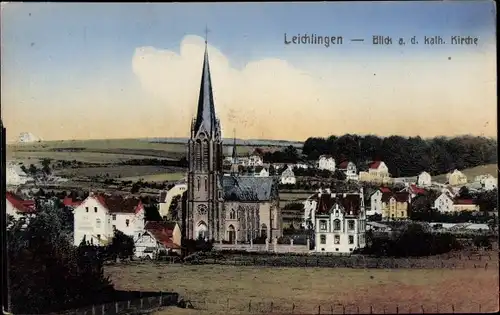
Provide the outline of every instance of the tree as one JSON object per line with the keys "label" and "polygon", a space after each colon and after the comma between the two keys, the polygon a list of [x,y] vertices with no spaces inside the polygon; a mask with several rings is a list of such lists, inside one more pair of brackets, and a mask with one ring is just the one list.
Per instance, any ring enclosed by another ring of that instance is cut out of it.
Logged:
{"label": "tree", "polygon": [[41,160],[42,170],[45,175],[50,175],[51,171],[50,165],[51,163],[51,159],[45,158]]}
{"label": "tree", "polygon": [[131,258],[134,254],[135,245],[132,237],[125,234],[119,230],[115,230],[114,235],[111,241],[111,243],[107,246],[106,251],[109,257],[115,260],[118,258]]}
{"label": "tree", "polygon": [[42,208],[38,214],[27,221],[23,217],[19,220],[14,220],[8,232],[11,293],[13,313],[32,314],[54,312],[98,303],[110,296],[114,291],[111,282],[103,276],[102,261],[95,260],[91,261],[80,255],[78,251],[72,246],[72,239],[65,231],[65,219],[57,209]]}
{"label": "tree", "polygon": [[38,170],[35,165],[31,164],[30,165],[28,171],[28,173],[32,175],[33,176],[35,176],[37,174]]}
{"label": "tree", "polygon": [[162,221],[162,218],[160,214],[156,205],[148,205],[144,207],[145,211],[145,221]]}

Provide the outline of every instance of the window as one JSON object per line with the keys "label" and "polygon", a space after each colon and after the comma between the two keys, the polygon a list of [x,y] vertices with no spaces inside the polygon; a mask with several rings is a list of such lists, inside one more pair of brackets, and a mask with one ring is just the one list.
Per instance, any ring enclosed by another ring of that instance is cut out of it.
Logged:
{"label": "window", "polygon": [[349,248],[349,251],[353,251],[353,248]]}
{"label": "window", "polygon": [[348,229],[350,230],[354,230],[355,226],[355,224],[354,220],[349,220],[348,223]]}
{"label": "window", "polygon": [[98,217],[96,220],[96,227],[99,228],[100,228],[101,222],[101,221]]}
{"label": "window", "polygon": [[129,227],[129,223],[130,223],[129,219],[125,219],[127,220],[125,222],[127,227]]}
{"label": "window", "polygon": [[348,238],[349,244],[354,244],[354,236],[353,235],[349,235]]}
{"label": "window", "polygon": [[340,235],[334,235],[334,244],[340,244]]}
{"label": "window", "polygon": [[326,235],[320,235],[320,244],[326,244]]}
{"label": "window", "polygon": [[335,220],[334,223],[334,229],[335,231],[339,231],[341,228],[340,220]]}
{"label": "window", "polygon": [[98,241],[101,241],[101,235],[99,234],[97,234],[97,237]]}
{"label": "window", "polygon": [[404,212],[402,210],[400,216],[403,217],[404,216]]}
{"label": "window", "polygon": [[112,216],[112,220],[115,221],[116,219],[116,214],[113,214]]}
{"label": "window", "polygon": [[87,214],[89,211],[89,207],[85,207]]}
{"label": "window", "polygon": [[205,178],[205,191],[208,191],[208,181],[206,177]]}
{"label": "window", "polygon": [[327,230],[327,224],[326,220],[321,220],[320,223],[320,230],[325,231]]}
{"label": "window", "polygon": [[236,213],[234,209],[231,209],[230,214],[230,219],[232,220],[236,219]]}
{"label": "window", "polygon": [[339,249],[340,248],[335,248],[335,252],[336,250],[338,253]]}
{"label": "window", "polygon": [[116,230],[116,225],[112,225],[113,232],[114,231]]}
{"label": "window", "polygon": [[200,187],[200,178],[197,178],[197,188],[199,191]]}
{"label": "window", "polygon": [[97,213],[98,209],[97,207],[94,207],[94,212]]}

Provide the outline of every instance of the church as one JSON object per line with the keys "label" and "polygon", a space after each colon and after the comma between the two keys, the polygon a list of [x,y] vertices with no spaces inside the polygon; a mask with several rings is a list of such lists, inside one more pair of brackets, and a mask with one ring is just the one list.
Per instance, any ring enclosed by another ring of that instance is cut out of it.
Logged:
{"label": "church", "polygon": [[241,176],[236,172],[224,175],[223,168],[223,145],[220,121],[216,116],[209,63],[207,43],[205,41],[205,49],[196,117],[192,120],[190,138],[188,142],[188,159],[189,165],[187,179],[187,190],[184,197],[185,201],[180,214],[181,228],[185,239],[196,239],[201,238],[218,242],[236,243],[253,241],[257,239],[273,239],[282,236],[282,219],[279,205],[278,184],[274,177]]}

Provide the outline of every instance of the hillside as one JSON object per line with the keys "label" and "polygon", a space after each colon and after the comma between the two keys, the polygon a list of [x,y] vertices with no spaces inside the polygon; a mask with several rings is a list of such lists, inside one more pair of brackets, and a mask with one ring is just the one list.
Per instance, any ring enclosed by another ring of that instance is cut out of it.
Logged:
{"label": "hillside", "polygon": [[[496,178],[498,177],[498,165],[496,164],[486,164],[488,165],[483,165],[475,167],[462,170],[460,171],[463,173],[467,176],[469,182],[473,181],[476,176],[489,174]],[[441,183],[445,183],[446,181],[446,174],[441,174],[439,175],[433,176],[432,180]]]}

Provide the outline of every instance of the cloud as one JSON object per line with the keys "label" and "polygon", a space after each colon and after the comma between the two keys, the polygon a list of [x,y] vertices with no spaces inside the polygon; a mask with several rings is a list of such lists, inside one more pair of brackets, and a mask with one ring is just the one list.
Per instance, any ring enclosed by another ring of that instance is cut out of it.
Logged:
{"label": "cloud", "polygon": [[[224,136],[230,137],[234,127],[239,138],[293,139],[302,140],[310,136],[351,133],[387,135],[391,134],[428,136],[462,134],[466,133],[496,135],[496,81],[494,67],[494,56],[464,54],[449,60],[434,58],[401,57],[383,61],[369,58],[360,62],[333,57],[323,60],[313,60],[298,66],[277,58],[250,62],[240,70],[233,67],[227,57],[214,46],[208,45],[216,110],[222,125]],[[190,123],[195,112],[199,90],[204,46],[203,39],[197,36],[186,36],[181,43],[179,53],[150,47],[137,48],[132,60],[132,68],[144,91],[154,97],[161,105],[152,120],[162,119],[164,136],[188,134]]]}

